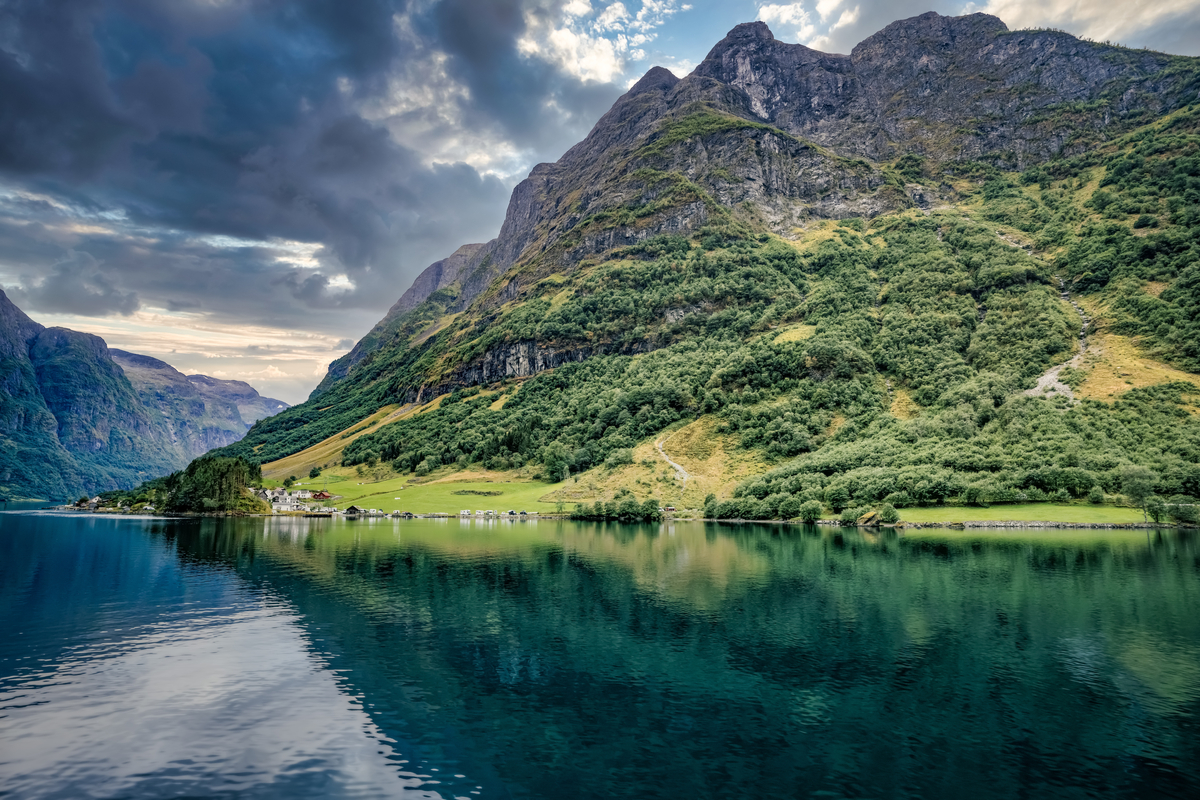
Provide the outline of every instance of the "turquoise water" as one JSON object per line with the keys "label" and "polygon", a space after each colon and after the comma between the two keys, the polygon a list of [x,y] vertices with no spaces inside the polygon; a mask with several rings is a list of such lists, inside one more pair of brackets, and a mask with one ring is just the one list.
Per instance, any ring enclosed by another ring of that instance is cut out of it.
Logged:
{"label": "turquoise water", "polygon": [[662,797],[1049,798],[1200,797],[1200,538],[1188,532],[918,532],[904,536],[796,527],[363,520],[157,520],[35,514],[0,514],[0,796],[18,798],[131,797]]}

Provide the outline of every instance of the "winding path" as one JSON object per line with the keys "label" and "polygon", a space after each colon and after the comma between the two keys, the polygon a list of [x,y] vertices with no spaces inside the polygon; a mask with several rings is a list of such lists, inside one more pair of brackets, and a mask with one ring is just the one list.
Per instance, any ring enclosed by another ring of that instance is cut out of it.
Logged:
{"label": "winding path", "polygon": [[1071,388],[1059,379],[1061,370],[1066,367],[1078,368],[1082,362],[1083,357],[1087,350],[1087,335],[1090,323],[1090,319],[1083,308],[1071,297],[1070,293],[1061,277],[1057,277],[1062,299],[1067,300],[1078,313],[1081,321],[1081,327],[1079,336],[1080,350],[1073,358],[1068,361],[1053,367],[1041,376],[1033,389],[1028,390],[1024,393],[1030,396],[1047,395],[1058,393],[1074,400],[1074,394]]}
{"label": "winding path", "polygon": [[677,476],[685,485],[689,476],[686,470],[680,465],[671,459],[664,451],[663,445],[674,433],[656,442],[656,447],[665,461],[676,470]]}

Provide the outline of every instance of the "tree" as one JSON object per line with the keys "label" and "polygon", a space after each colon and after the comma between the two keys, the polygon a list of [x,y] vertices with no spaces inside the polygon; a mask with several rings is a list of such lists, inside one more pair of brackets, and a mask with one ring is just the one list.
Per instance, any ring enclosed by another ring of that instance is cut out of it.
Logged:
{"label": "tree", "polygon": [[900,514],[894,506],[888,503],[884,503],[880,508],[880,519],[883,523],[890,524],[894,524],[900,520]]}
{"label": "tree", "polygon": [[1155,523],[1159,523],[1166,514],[1166,505],[1160,497],[1152,495],[1144,499],[1143,509]]}
{"label": "tree", "polygon": [[285,488],[289,488],[294,485],[297,479],[296,476],[289,476],[283,481],[283,485]]}
{"label": "tree", "polygon": [[801,505],[799,509],[798,515],[803,521],[812,523],[820,519],[823,512],[822,504],[818,501],[814,500],[809,500]]}
{"label": "tree", "polygon": [[835,512],[844,509],[849,503],[850,499],[848,491],[843,486],[835,486],[827,490],[825,494],[825,501]]}
{"label": "tree", "polygon": [[310,470],[308,477],[312,479],[318,478],[320,476],[322,469],[318,466],[313,466]]}
{"label": "tree", "polygon": [[1099,505],[1104,503],[1105,497],[1103,489],[1098,485],[1093,485],[1087,496],[1088,503]]}
{"label": "tree", "polygon": [[781,518],[786,520],[795,518],[799,516],[802,503],[799,497],[792,495],[780,503],[779,508],[779,514]]}
{"label": "tree", "polygon": [[543,453],[543,459],[545,478],[551,482],[558,482],[565,479],[569,474],[569,455],[567,449],[561,442],[555,441],[546,447]]}
{"label": "tree", "polygon": [[1156,477],[1154,473],[1144,466],[1132,465],[1126,465],[1121,468],[1122,491],[1134,505],[1143,508],[1144,522],[1146,518],[1145,502],[1152,493]]}

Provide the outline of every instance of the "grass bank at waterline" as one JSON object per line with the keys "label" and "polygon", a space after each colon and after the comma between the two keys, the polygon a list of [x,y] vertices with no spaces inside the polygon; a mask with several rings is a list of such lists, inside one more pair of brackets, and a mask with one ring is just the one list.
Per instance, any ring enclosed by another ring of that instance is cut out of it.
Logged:
{"label": "grass bank at waterline", "polygon": [[1042,503],[995,505],[987,507],[946,506],[919,507],[900,509],[901,519],[906,522],[919,523],[986,521],[1025,522],[1038,521],[1101,525],[1139,523],[1144,522],[1141,509],[1100,505],[1085,505]]}

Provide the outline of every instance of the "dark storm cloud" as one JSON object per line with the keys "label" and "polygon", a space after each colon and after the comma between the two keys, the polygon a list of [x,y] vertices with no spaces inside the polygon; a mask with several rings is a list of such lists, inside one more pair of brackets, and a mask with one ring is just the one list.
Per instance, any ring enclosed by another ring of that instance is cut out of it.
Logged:
{"label": "dark storm cloud", "polygon": [[454,57],[450,63],[450,72],[471,90],[472,104],[464,110],[471,119],[499,125],[507,136],[524,145],[552,151],[556,156],[580,139],[623,91],[610,84],[584,83],[540,60],[521,57],[516,44],[525,29],[525,13],[552,19],[558,15],[562,2],[541,3],[527,0],[442,0],[418,20],[419,30]]}
{"label": "dark storm cloud", "polygon": [[[516,46],[528,12],[555,15],[560,3],[451,0],[417,5],[406,0],[258,0],[222,4],[141,0],[12,0],[0,6],[0,180],[13,189],[0,207],[0,268],[22,278],[16,293],[34,310],[119,315],[146,304],[286,327],[314,322],[307,309],[321,310],[330,325],[336,309],[385,309],[403,292],[419,270],[467,241],[484,241],[498,232],[510,186],[464,163],[430,164],[404,117],[372,122],[361,112],[365,104],[447,76],[469,90],[448,93],[432,111],[522,151],[557,155],[582,135],[620,91],[612,86],[588,87],[541,60],[521,57]],[[272,244],[279,239],[316,244],[314,258],[293,258]],[[59,300],[63,282],[87,274],[90,289]],[[443,52],[438,76],[416,55]],[[404,14],[417,37],[397,35],[397,19]],[[220,236],[258,242],[256,247],[222,245]]]}
{"label": "dark storm cloud", "polygon": [[68,251],[65,259],[52,265],[48,273],[40,276],[25,276],[24,286],[13,293],[13,300],[20,306],[36,307],[46,311],[91,316],[106,316],[114,313],[128,316],[137,310],[140,304],[136,293],[121,291],[95,258],[86,252]]}

